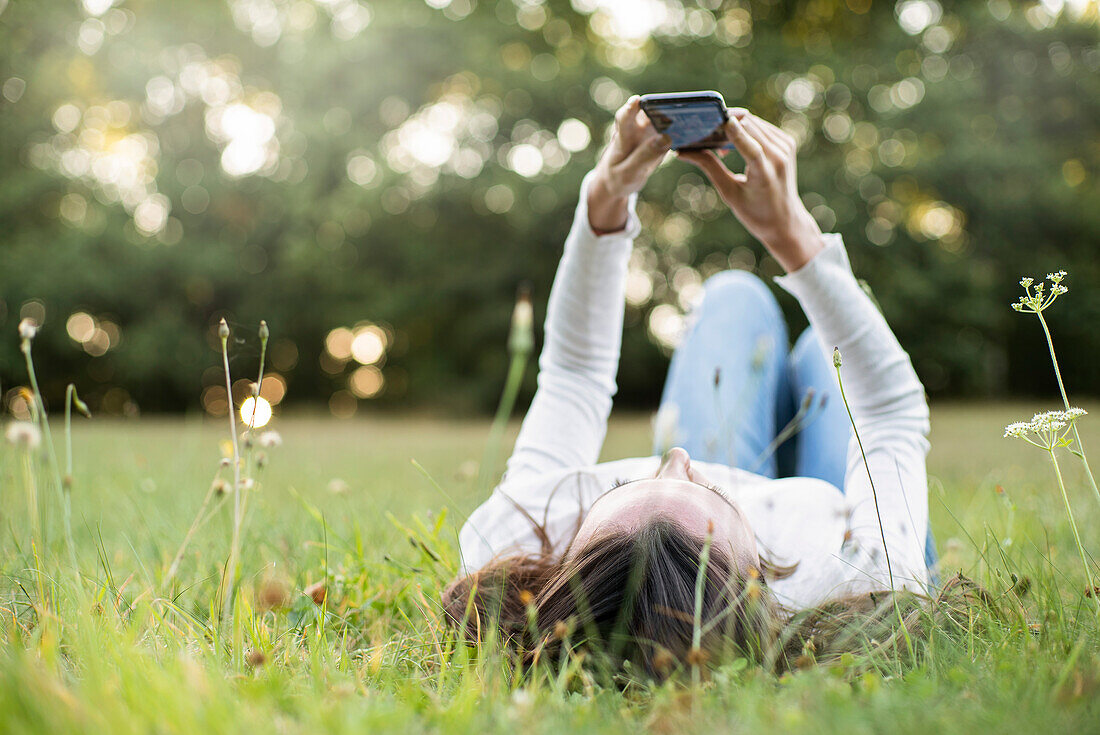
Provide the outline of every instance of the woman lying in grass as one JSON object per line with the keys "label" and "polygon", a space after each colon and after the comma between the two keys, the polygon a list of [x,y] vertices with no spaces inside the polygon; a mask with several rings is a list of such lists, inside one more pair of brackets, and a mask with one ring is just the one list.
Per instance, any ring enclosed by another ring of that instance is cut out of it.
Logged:
{"label": "woman lying in grass", "polygon": [[[579,204],[550,297],[537,389],[500,486],[470,517],[460,533],[463,574],[444,593],[449,619],[474,640],[495,633],[531,659],[567,646],[586,645],[642,666],[653,675],[734,653],[783,669],[807,646],[821,655],[858,647],[872,636],[853,633],[844,621],[876,619],[888,637],[909,624],[928,588],[931,562],[925,460],[929,422],[924,392],[905,352],[852,274],[840,235],[822,234],[797,194],[794,140],[785,132],[744,110],[732,110],[726,134],[747,163],[736,175],[712,151],[680,153],[705,173],[734,214],[788,273],[776,281],[799,300],[811,325],[790,350],[779,307],[765,285],[747,272],[731,271],[712,276],[688,334],[673,356],[659,415],[672,422],[676,447],[661,456],[597,463],[616,386],[628,259],[639,225],[634,208],[637,193],[668,150],[668,141],[650,126],[633,98],[618,112],[611,146],[582,185]],[[831,356],[836,345],[843,355],[843,380],[866,459],[852,434]],[[774,440],[799,407],[800,431],[777,458]],[[891,587],[906,594],[907,616],[890,593]]]}

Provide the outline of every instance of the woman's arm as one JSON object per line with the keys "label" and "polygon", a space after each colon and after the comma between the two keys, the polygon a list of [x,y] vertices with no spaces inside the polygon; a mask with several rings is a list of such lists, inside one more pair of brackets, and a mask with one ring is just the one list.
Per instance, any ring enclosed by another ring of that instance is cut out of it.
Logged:
{"label": "woman's arm", "polygon": [[[851,510],[850,535],[837,561],[851,579],[854,569],[863,573],[847,592],[888,588],[892,570],[895,586],[922,589],[927,577],[923,551],[928,519],[925,458],[928,448],[928,408],[921,385],[908,358],[885,321],[853,277],[840,235],[823,235],[798,197],[794,138],[743,109],[732,110],[727,134],[747,163],[744,173],[732,174],[713,152],[681,154],[702,169],[738,218],[788,272],[778,283],[798,298],[830,361],[834,345],[841,350],[845,391],[866,454],[867,466],[856,440],[850,443],[845,484],[846,502]],[[883,545],[883,535],[891,558],[888,570]],[[867,471],[874,480],[873,493]]]}
{"label": "woman's arm", "polygon": [[523,424],[507,468],[506,479],[549,470],[595,464],[602,446],[615,385],[621,340],[626,269],[633,241],[640,227],[632,210],[636,195],[667,152],[669,140],[655,131],[640,110],[638,98],[632,98],[618,111],[612,140],[594,171],[585,177],[576,214],[551,291],[545,327],[545,343],[539,359],[538,389]]}

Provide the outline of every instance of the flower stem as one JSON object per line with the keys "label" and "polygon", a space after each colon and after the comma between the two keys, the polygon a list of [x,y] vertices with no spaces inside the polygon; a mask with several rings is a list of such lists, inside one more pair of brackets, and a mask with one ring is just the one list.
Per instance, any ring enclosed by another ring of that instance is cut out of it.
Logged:
{"label": "flower stem", "polygon": [[[37,409],[36,413],[46,445],[46,453],[53,473],[59,499],[64,509],[66,505],[66,494],[62,479],[46,411],[39,387],[33,361],[30,339],[22,339],[21,350],[24,354],[28,375]],[[75,546],[70,526],[66,521],[66,543],[74,576],[79,587],[80,577],[76,557]]]}
{"label": "flower stem", "polygon": [[[1050,331],[1041,311],[1036,313],[1044,332],[1051,358],[1058,385],[1066,410],[1070,410],[1070,405],[1061,374]],[[1098,503],[1100,503],[1100,491],[1087,459],[1086,453],[1075,422],[1072,429],[1077,446],[1090,486]]]}
{"label": "flower stem", "polygon": [[1089,594],[1095,601],[1100,612],[1100,597],[1094,584],[1089,563],[1085,554],[1063,480],[1059,465],[1053,447],[1048,447],[1047,451],[1049,452],[1074,537],[1085,571]]}
{"label": "flower stem", "polygon": [[240,455],[235,423],[235,413],[232,394],[231,376],[228,359],[227,346],[229,331],[228,326],[223,318],[219,327],[219,331],[228,402],[228,416],[233,453],[232,457],[234,510],[233,525],[230,554],[224,574],[222,586],[223,601],[222,620],[226,620],[232,612],[239,555],[242,507],[240,473]]}

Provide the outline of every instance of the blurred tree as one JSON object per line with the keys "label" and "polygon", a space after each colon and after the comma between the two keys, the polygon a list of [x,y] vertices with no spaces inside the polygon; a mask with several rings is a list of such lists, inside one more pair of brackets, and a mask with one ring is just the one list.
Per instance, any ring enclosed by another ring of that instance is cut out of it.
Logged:
{"label": "blurred tree", "polygon": [[[0,388],[7,392],[23,378],[14,326],[23,315],[46,320],[37,348],[50,399],[58,400],[71,377],[102,411],[224,409],[213,327],[225,315],[236,331],[231,355],[239,378],[255,370],[259,318],[272,324],[273,402],[286,385],[292,402],[326,401],[342,416],[364,400],[482,409],[493,404],[505,368],[504,339],[516,284],[527,280],[544,303],[583,174],[594,163],[613,110],[631,93],[711,88],[779,123],[801,141],[800,179],[805,200],[824,229],[844,233],[857,272],[871,284],[931,393],[957,395],[1049,392],[1053,385],[1037,326],[1009,310],[1020,274],[1069,269],[1071,293],[1050,316],[1070,389],[1087,392],[1098,386],[1100,267],[1088,251],[1100,234],[1097,171],[1100,160],[1100,41],[1096,0],[1030,2],[905,0],[198,0],[183,4],[109,0],[0,2],[0,335]],[[632,260],[620,395],[629,404],[653,406],[668,352],[705,276],[732,265],[774,276],[778,268],[727,213],[694,169],[670,159],[644,193],[644,232]],[[797,326],[797,306],[783,300]]]}

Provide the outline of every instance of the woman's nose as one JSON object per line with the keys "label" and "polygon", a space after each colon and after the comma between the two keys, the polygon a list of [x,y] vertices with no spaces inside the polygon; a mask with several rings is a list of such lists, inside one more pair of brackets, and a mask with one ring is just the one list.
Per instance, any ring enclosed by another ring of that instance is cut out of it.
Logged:
{"label": "woman's nose", "polygon": [[690,469],[690,457],[684,448],[676,447],[668,451],[656,476],[657,478],[670,479],[690,479],[689,475]]}

